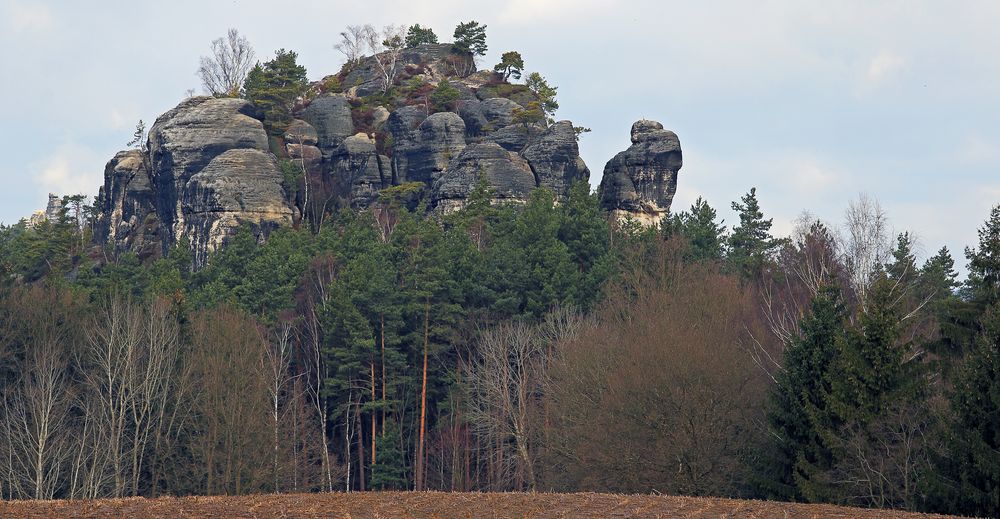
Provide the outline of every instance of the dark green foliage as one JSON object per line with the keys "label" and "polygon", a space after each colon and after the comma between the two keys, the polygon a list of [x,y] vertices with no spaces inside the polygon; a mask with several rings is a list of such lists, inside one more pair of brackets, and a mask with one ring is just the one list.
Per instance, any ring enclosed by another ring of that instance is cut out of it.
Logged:
{"label": "dark green foliage", "polygon": [[717,213],[703,198],[699,196],[688,211],[679,213],[664,219],[662,226],[662,232],[668,237],[677,234],[685,240],[689,247],[685,254],[687,259],[691,261],[721,261],[723,254],[723,247],[726,240],[724,221],[716,221]]}
{"label": "dark green foliage", "polygon": [[811,312],[801,322],[801,336],[786,346],[783,370],[778,375],[777,384],[770,398],[769,424],[774,440],[769,450],[762,455],[757,480],[763,495],[769,498],[787,500],[819,498],[818,479],[835,463],[830,439],[823,434],[836,426],[835,419],[826,409],[826,400],[831,390],[831,370],[843,342],[845,310],[839,290],[831,285],[822,289],[812,301]]}
{"label": "dark green foliage", "polygon": [[552,116],[559,107],[556,97],[557,87],[550,86],[546,80],[538,72],[533,72],[528,75],[525,83],[528,88],[538,99],[541,110],[548,116]]}
{"label": "dark green foliage", "polygon": [[426,28],[421,27],[419,23],[409,26],[405,38],[405,48],[413,48],[421,44],[438,44],[438,38],[432,29],[428,27]]}
{"label": "dark green foliage", "polygon": [[947,504],[947,509],[963,514],[994,517],[1000,516],[1000,305],[994,305],[984,317],[984,331],[978,338],[958,376],[958,380],[950,400],[952,416],[949,425],[947,456],[938,464],[944,480],[942,501]]}
{"label": "dark green foliage", "polygon": [[518,51],[508,51],[502,55],[500,63],[494,66],[493,70],[497,73],[502,75],[502,80],[507,81],[511,76],[516,79],[520,79],[524,64],[523,59]]}
{"label": "dark green foliage", "polygon": [[271,133],[277,135],[282,133],[291,119],[291,106],[295,99],[303,93],[307,85],[306,68],[297,64],[297,52],[279,49],[273,59],[262,64],[258,63],[248,74],[243,87],[245,97],[257,106],[263,116],[264,123]]}
{"label": "dark green foliage", "polygon": [[446,80],[442,80],[430,95],[430,100],[434,111],[447,111],[452,109],[455,103],[461,96],[461,92]]}
{"label": "dark green foliage", "polygon": [[376,462],[372,467],[371,488],[379,490],[405,490],[407,485],[405,459],[401,447],[402,441],[397,423],[390,421],[385,424],[384,432],[378,436]]}
{"label": "dark green foliage", "polygon": [[733,227],[732,232],[728,238],[728,252],[727,259],[732,269],[740,274],[743,279],[748,280],[756,278],[763,270],[765,265],[772,259],[784,242],[775,238],[769,233],[774,219],[765,219],[759,205],[756,195],[756,188],[751,188],[750,192],[741,198],[741,202],[732,202],[732,209],[738,213],[740,221],[739,225]]}
{"label": "dark green foliage", "polygon": [[1000,205],[993,208],[987,222],[978,230],[979,242],[978,248],[966,248],[965,254],[969,262],[968,267],[969,273],[967,283],[970,299],[985,307],[991,306],[1000,300]]}
{"label": "dark green foliage", "polygon": [[486,54],[488,48],[486,42],[486,25],[481,25],[474,20],[469,22],[460,23],[456,28],[453,35],[454,38],[453,51],[460,54],[465,54],[475,56],[481,56]]}

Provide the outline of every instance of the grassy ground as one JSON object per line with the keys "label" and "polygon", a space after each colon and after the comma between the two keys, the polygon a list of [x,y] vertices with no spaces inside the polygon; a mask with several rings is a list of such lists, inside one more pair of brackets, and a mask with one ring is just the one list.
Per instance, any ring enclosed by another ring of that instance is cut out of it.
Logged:
{"label": "grassy ground", "polygon": [[84,501],[26,501],[0,502],[0,519],[38,518],[95,518],[128,517],[161,518],[272,518],[396,518],[577,518],[582,517],[703,518],[928,518],[941,516],[882,510],[870,510],[833,506],[722,499],[639,495],[620,495],[585,493],[565,494],[403,492],[374,492],[366,493],[299,494],[170,498],[145,499],[137,498]]}

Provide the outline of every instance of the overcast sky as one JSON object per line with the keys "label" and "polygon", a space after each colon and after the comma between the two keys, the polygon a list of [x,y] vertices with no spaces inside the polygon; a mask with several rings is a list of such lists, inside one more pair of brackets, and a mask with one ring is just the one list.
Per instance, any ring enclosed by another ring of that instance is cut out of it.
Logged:
{"label": "overcast sky", "polygon": [[234,26],[248,38],[261,59],[268,59],[278,47],[297,51],[312,80],[338,71],[343,59],[332,46],[345,24],[428,24],[446,42],[458,22],[474,19],[487,25],[489,52],[480,65],[492,66],[504,50],[519,50],[529,71],[539,71],[558,89],[559,117],[593,129],[581,139],[581,151],[597,186],[606,161],[629,145],[629,126],[640,117],[657,120],[678,133],[685,153],[674,210],[686,209],[698,195],[705,197],[731,225],[735,218],[728,205],[755,185],[765,213],[774,217],[777,231],[786,233],[802,210],[838,224],[849,201],[863,192],[880,199],[897,231],[912,230],[919,236],[924,256],[947,244],[962,266],[961,248],[976,241],[976,231],[1000,196],[1000,2],[884,1],[733,1],[495,0],[479,2],[453,0],[349,1],[114,1],[0,0],[0,222],[11,223],[44,206],[47,192],[96,194],[106,162],[129,140],[138,118],[150,122],[180,101],[188,89],[202,90],[194,71],[212,41]]}

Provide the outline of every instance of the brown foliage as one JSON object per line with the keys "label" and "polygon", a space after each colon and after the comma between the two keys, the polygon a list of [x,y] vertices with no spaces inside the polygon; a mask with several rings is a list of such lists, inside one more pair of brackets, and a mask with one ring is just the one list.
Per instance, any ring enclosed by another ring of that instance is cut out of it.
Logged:
{"label": "brown foliage", "polygon": [[752,298],[733,277],[721,274],[712,267],[683,263],[679,249],[668,243],[624,274],[622,283],[612,290],[597,324],[562,345],[552,363],[549,396],[554,429],[550,450],[552,469],[547,482],[550,487],[623,492],[660,492],[699,495],[733,495],[739,492],[742,472],[739,456],[755,432],[754,421],[760,419],[767,377],[750,359],[746,351],[749,330],[761,328]]}

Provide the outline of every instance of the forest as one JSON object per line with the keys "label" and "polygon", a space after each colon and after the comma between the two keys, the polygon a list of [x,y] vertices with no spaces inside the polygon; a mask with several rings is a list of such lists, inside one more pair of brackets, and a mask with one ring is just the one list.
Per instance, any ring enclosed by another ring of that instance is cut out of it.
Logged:
{"label": "forest", "polygon": [[914,233],[895,234],[877,200],[863,196],[848,204],[843,222],[824,222],[804,214],[788,237],[775,237],[752,189],[732,206],[740,219],[728,227],[704,199],[653,228],[608,217],[586,183],[576,185],[565,202],[538,188],[526,204],[492,204],[489,185],[480,181],[463,210],[442,216],[411,207],[389,189],[366,211],[342,210],[320,228],[282,228],[260,244],[247,228],[197,271],[184,242],[151,262],[91,245],[93,221],[68,202],[60,220],[0,227],[0,498],[23,499],[384,490],[592,491],[762,498],[996,516],[1000,473],[1000,205],[993,210],[964,254],[968,278],[959,281],[954,258],[945,247],[918,263]]}

